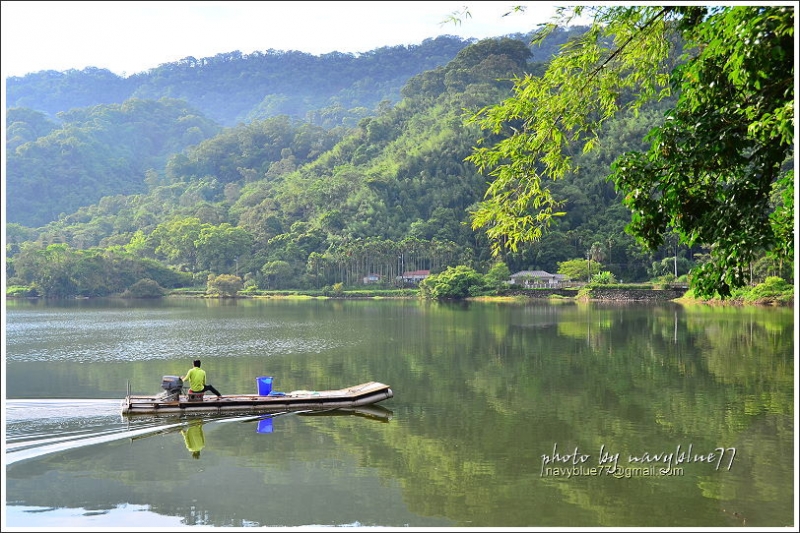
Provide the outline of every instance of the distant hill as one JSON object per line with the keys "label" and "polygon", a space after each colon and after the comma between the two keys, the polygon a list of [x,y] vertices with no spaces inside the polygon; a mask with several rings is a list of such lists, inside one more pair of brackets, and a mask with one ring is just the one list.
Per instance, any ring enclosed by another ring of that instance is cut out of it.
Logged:
{"label": "distant hill", "polygon": [[108,196],[143,192],[148,171],[162,170],[171,156],[218,134],[222,128],[180,100],[162,99],[158,101],[130,99],[120,104],[103,104],[62,112],[58,123],[50,121],[43,113],[23,108],[12,108],[7,112],[6,195],[6,220],[29,226],[40,226]]}
{"label": "distant hill", "polygon": [[[62,111],[101,104],[120,104],[130,98],[157,100],[161,98],[181,99],[224,127],[280,115],[286,115],[327,127],[343,125],[353,126],[361,119],[374,113],[382,102],[393,104],[399,101],[401,89],[412,76],[447,64],[463,49],[477,40],[451,36],[441,36],[416,45],[384,47],[360,54],[334,52],[318,56],[296,51],[270,50],[248,54],[235,51],[204,58],[187,57],[179,61],[160,65],[145,72],[122,78],[105,69],[91,68],[61,72],[44,71],[6,79],[7,108],[22,107],[42,112],[53,120]],[[531,47],[534,63],[546,60],[572,35],[582,32],[586,28],[571,28],[558,31],[548,38],[545,46]],[[514,34],[507,36],[530,43],[532,34]]]}

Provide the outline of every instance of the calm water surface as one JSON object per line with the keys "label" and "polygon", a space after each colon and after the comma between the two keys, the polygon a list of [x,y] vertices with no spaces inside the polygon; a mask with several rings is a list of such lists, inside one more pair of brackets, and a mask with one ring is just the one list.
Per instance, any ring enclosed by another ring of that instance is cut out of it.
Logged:
{"label": "calm water surface", "polygon": [[[252,300],[170,300],[152,301],[7,302],[5,341],[5,527],[351,526],[420,527],[695,526],[794,527],[794,318],[792,309],[683,307],[672,304],[487,303],[447,304],[414,301]],[[338,388],[373,380],[389,384],[396,395],[367,411],[273,416],[120,416],[119,405],[128,385],[134,393],[158,394],[162,375],[181,375],[200,357],[213,385],[223,393],[256,393],[256,376],[274,376],[273,391]]]}

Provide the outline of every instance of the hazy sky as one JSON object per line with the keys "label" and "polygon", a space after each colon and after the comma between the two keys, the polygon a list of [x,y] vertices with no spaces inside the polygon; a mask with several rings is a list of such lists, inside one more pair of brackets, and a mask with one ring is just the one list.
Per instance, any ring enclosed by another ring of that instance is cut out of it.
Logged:
{"label": "hazy sky", "polygon": [[[533,30],[538,23],[548,21],[560,3],[507,1],[360,1],[356,2],[308,1],[138,1],[58,1],[54,2],[2,0],[2,68],[4,76],[19,76],[43,70],[61,71],[89,67],[105,68],[120,75],[137,73],[190,56],[198,58],[234,51],[296,50],[317,55],[335,51],[358,53],[385,46],[419,44],[425,39],[445,34],[475,38],[492,37]],[[460,25],[443,22],[453,13],[463,11],[467,6],[472,18],[465,18]],[[526,13],[507,14],[513,5],[528,5]]]}

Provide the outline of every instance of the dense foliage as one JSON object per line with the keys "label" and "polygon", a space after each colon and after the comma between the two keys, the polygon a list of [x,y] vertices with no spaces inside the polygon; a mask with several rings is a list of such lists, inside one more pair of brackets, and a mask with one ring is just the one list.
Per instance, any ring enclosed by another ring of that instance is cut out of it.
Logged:
{"label": "dense foliage", "polygon": [[150,259],[143,259],[119,249],[98,249],[76,250],[64,244],[52,244],[43,249],[33,244],[22,246],[21,251],[14,257],[13,266],[14,274],[32,288],[31,295],[53,297],[68,297],[79,296],[86,297],[120,294],[133,287],[142,280],[149,279],[161,287],[168,288],[178,287],[191,282],[191,276],[178,272]]}
{"label": "dense foliage", "polygon": [[[650,133],[651,147],[646,153],[629,153],[616,163],[613,179],[625,196],[624,201],[634,214],[630,230],[652,249],[663,243],[663,231],[668,227],[677,231],[683,243],[710,246],[710,260],[698,267],[693,279],[696,293],[727,295],[748,282],[750,265],[766,252],[790,261],[793,255],[790,216],[782,215],[783,223],[771,221],[772,212],[793,213],[793,173],[788,171],[794,148],[794,9],[787,6],[770,9],[740,6],[727,10],[693,8],[683,11],[678,27],[690,47],[687,60],[673,71],[671,81],[681,95],[662,126]],[[775,191],[790,193],[775,199]]]}
{"label": "dense foliage", "polygon": [[[668,233],[675,232],[681,244],[708,248],[706,260],[691,272],[697,294],[726,296],[749,281],[752,262],[767,254],[782,262],[793,259],[793,238],[789,222],[793,208],[793,176],[789,171],[794,143],[794,8],[789,6],[665,7],[659,6],[591,7],[594,23],[584,35],[570,43],[552,61],[543,75],[528,75],[516,81],[513,96],[476,114],[473,121],[494,134],[510,133],[498,141],[479,147],[469,159],[492,176],[486,199],[473,213],[473,228],[486,228],[497,254],[503,246],[515,251],[522,243],[539,241],[561,214],[562,203],[546,181],[562,179],[576,169],[575,151],[590,152],[609,140],[602,134],[605,123],[625,112],[638,113],[647,102],[675,95],[676,99],[663,122],[646,135],[650,149],[632,151],[617,159],[611,178],[634,217],[626,229],[651,250],[659,249]],[[566,13],[585,13],[581,7]]]}

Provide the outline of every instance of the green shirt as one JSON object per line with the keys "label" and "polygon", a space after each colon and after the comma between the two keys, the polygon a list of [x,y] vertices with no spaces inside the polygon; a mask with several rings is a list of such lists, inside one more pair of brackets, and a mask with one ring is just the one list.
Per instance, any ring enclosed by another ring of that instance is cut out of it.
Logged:
{"label": "green shirt", "polygon": [[186,379],[188,379],[190,386],[190,390],[198,392],[202,391],[204,389],[206,382],[206,372],[199,367],[193,367],[186,373]]}

